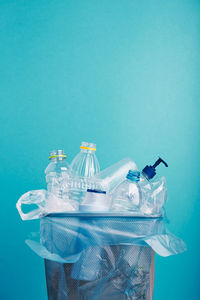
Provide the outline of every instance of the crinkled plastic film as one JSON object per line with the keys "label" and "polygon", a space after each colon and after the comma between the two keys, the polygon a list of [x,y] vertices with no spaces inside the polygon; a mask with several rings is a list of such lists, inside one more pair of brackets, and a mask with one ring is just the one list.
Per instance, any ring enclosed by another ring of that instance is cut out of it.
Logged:
{"label": "crinkled plastic film", "polygon": [[41,219],[40,242],[29,240],[26,242],[36,253],[45,259],[45,266],[48,294],[48,298],[53,300],[70,299],[101,300],[112,299],[131,299],[138,300],[142,299],[151,300],[152,298],[154,281],[154,251],[160,255],[165,256],[179,253],[185,251],[185,245],[183,241],[167,232],[163,224],[162,218],[141,218],[139,217],[96,214],[53,214]]}
{"label": "crinkled plastic film", "polygon": [[[87,277],[88,273],[94,272],[94,263],[92,259],[87,262],[81,274],[80,273],[74,274],[75,265],[70,263],[66,264],[59,263],[48,260],[45,261],[46,278],[47,282],[48,298],[53,300],[58,299],[97,299],[101,300],[105,299],[136,299],[134,300],[144,299],[148,300],[152,299],[154,280],[154,268],[153,251],[150,247],[134,246],[122,246],[107,246],[101,247],[97,257],[99,263],[95,262],[95,266],[99,272],[95,274],[97,278],[81,278],[81,275]],[[93,249],[95,256],[96,249]]]}

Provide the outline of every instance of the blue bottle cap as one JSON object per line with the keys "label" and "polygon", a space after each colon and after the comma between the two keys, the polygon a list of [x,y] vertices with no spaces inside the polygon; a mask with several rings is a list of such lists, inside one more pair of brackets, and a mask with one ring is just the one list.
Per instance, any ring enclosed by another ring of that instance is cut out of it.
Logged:
{"label": "blue bottle cap", "polygon": [[129,170],[128,174],[127,174],[126,178],[132,181],[136,181],[136,182],[140,180],[140,172],[138,171],[133,170]]}

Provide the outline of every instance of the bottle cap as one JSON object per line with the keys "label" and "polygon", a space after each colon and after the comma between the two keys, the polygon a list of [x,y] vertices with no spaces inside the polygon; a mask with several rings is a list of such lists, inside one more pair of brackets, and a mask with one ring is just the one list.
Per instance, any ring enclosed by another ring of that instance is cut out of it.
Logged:
{"label": "bottle cap", "polygon": [[52,150],[50,153],[49,159],[56,158],[56,157],[59,158],[66,158],[66,153],[65,155],[64,150]]}
{"label": "bottle cap", "polygon": [[84,142],[83,141],[80,147],[80,149],[83,149],[87,150],[96,151],[96,144],[92,143]]}
{"label": "bottle cap", "polygon": [[156,167],[161,163],[163,163],[167,168],[168,166],[168,164],[161,158],[159,158],[154,164],[153,166],[148,166],[148,165],[142,170],[142,174],[148,179],[152,179],[156,174]]}
{"label": "bottle cap", "polygon": [[140,172],[138,171],[133,170],[129,170],[128,174],[127,174],[126,178],[132,181],[136,181],[136,182],[140,180]]}

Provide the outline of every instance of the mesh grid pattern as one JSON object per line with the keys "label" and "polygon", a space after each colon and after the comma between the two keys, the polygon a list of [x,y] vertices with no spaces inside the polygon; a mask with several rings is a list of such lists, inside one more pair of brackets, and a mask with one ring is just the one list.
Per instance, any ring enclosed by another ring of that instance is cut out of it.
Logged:
{"label": "mesh grid pattern", "polygon": [[45,259],[45,266],[48,295],[49,300],[66,300],[70,299],[95,300],[118,300],[123,299],[142,300],[151,300],[152,296],[154,272],[153,250],[144,243],[144,237],[151,236],[162,231],[161,219],[148,219],[116,217],[118,218],[106,217],[101,218],[93,217],[46,217],[41,220],[41,242],[51,253],[55,253],[66,260],[73,256],[73,263],[62,263]]}
{"label": "mesh grid pattern", "polygon": [[106,299],[119,300],[123,299],[130,300],[151,300],[154,280],[154,268],[153,251],[150,247],[138,246],[124,246],[114,245],[112,246],[96,247],[91,247],[87,250],[84,253],[75,264],[63,264],[48,260],[45,260],[45,265],[47,285],[48,295],[48,300],[65,300],[69,299],[94,300],[108,300]]}
{"label": "mesh grid pattern", "polygon": [[168,232],[163,224],[162,218],[143,218],[123,215],[117,216],[110,216],[102,214],[94,215],[61,213],[59,214],[52,214],[40,219],[40,242],[37,238],[25,240],[31,249],[41,257],[45,259],[45,265],[48,294],[50,300],[74,300],[78,299],[91,300],[118,300],[122,299],[127,300],[152,300],[154,280],[154,251],[162,256],[167,256],[176,254],[186,251],[185,243],[179,238]]}

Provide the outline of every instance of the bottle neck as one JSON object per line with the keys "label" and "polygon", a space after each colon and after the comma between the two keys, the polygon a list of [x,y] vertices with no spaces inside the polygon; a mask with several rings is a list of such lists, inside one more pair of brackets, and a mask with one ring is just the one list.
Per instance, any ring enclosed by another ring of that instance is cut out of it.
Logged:
{"label": "bottle neck", "polygon": [[54,158],[50,158],[50,162],[59,162],[64,161],[67,159],[64,157],[52,157]]}
{"label": "bottle neck", "polygon": [[127,178],[125,179],[130,183],[138,183],[140,181],[138,180],[134,180]]}
{"label": "bottle neck", "polygon": [[80,147],[82,153],[87,153],[94,154],[96,150],[96,144],[92,143],[82,142],[81,146]]}
{"label": "bottle neck", "polygon": [[93,150],[85,149],[81,149],[80,153],[81,152],[82,153],[95,154],[95,151]]}
{"label": "bottle neck", "polygon": [[142,172],[141,171],[141,176],[140,177],[144,180],[150,181],[152,180],[147,177],[149,176],[146,176],[146,174]]}

